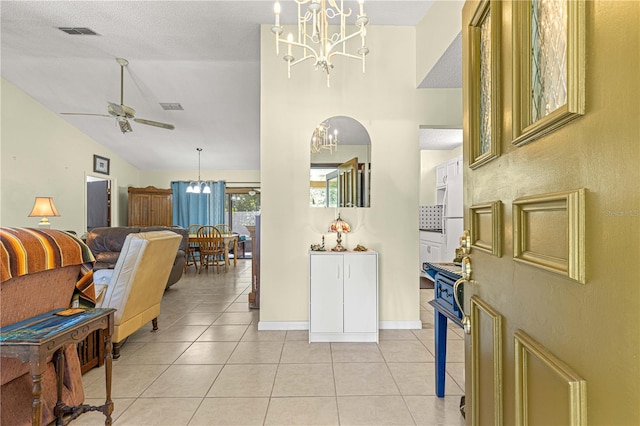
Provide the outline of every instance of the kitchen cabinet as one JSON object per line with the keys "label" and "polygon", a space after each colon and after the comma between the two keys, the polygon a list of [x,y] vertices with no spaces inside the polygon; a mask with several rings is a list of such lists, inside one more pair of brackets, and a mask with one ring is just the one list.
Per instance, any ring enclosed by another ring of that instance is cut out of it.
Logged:
{"label": "kitchen cabinet", "polygon": [[310,252],[309,295],[309,342],[378,342],[378,254],[372,250],[365,252]]}
{"label": "kitchen cabinet", "polygon": [[128,226],[137,226],[141,227],[148,226],[172,226],[172,189],[161,189],[151,186],[143,188],[128,187]]}
{"label": "kitchen cabinet", "polygon": [[[420,231],[420,270],[423,271],[423,264],[426,262],[432,263],[433,262],[441,262],[445,260],[442,258],[445,244],[445,238],[443,234],[439,232]],[[428,276],[423,272],[421,272],[421,276]]]}
{"label": "kitchen cabinet", "polygon": [[463,178],[462,174],[463,166],[462,157],[458,157],[441,164],[436,167],[436,204],[444,206],[443,216],[456,217],[463,217]]}
{"label": "kitchen cabinet", "polygon": [[462,161],[462,156],[455,158],[436,166],[436,188],[444,188],[449,182],[449,180],[457,176],[462,175],[463,166]]}
{"label": "kitchen cabinet", "polygon": [[436,166],[436,188],[442,188],[445,186],[446,182],[447,170],[446,163]]}

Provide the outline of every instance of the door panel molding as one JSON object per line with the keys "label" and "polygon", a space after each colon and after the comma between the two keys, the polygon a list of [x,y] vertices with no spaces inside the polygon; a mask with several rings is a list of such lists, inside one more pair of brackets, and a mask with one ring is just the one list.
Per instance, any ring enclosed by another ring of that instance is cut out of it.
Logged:
{"label": "door panel molding", "polygon": [[[471,419],[471,425],[488,424],[480,418],[480,399],[481,391],[480,362],[482,337],[480,331],[480,320],[488,318],[491,322],[492,357],[493,371],[493,425],[503,425],[503,351],[502,347],[503,333],[503,316],[474,294],[470,299],[471,307],[471,322],[472,326],[471,341]],[[485,403],[482,407],[488,407]]]}
{"label": "door panel molding", "polygon": [[576,190],[524,197],[516,199],[513,203],[513,256],[514,260],[566,276],[582,284],[586,284],[585,259],[585,188]]}
{"label": "door panel molding", "polygon": [[529,398],[530,386],[529,373],[529,363],[534,359],[538,361],[568,387],[560,390],[568,391],[566,411],[566,416],[569,420],[569,426],[587,425],[587,382],[567,364],[558,358],[545,347],[520,329],[514,333],[515,349],[515,363],[516,373],[515,377],[516,393],[515,397],[516,411],[516,425],[527,425],[529,421],[529,413],[538,410],[544,411],[545,407],[530,406],[533,398]]}
{"label": "door panel molding", "polygon": [[491,254],[498,257],[502,256],[502,203],[500,200],[491,202],[473,205],[469,209],[471,243],[473,247]]}

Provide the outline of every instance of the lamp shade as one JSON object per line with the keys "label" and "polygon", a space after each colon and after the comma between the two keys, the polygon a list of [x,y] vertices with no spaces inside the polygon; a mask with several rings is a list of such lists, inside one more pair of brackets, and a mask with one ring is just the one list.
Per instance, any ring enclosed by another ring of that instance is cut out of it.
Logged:
{"label": "lamp shade", "polygon": [[38,223],[41,227],[45,226],[49,226],[49,222],[47,217],[52,216],[60,216],[60,214],[56,208],[52,197],[36,197],[32,210],[27,217],[42,217],[42,220]]}
{"label": "lamp shade", "polygon": [[338,215],[338,218],[331,223],[329,230],[330,232],[339,233],[346,233],[350,232],[350,226],[348,223],[341,219],[340,215]]}

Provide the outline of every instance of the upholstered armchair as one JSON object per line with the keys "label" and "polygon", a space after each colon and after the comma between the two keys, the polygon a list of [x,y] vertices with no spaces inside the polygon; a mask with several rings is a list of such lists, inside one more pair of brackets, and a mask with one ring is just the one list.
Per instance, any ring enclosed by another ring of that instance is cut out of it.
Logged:
{"label": "upholstered armchair", "polygon": [[167,281],[175,260],[176,252],[182,240],[181,236],[171,231],[153,231],[128,234],[123,244],[115,266],[108,278],[106,286],[96,282],[97,301],[96,308],[116,308],[114,319],[115,326],[112,338],[114,345],[113,357],[118,359],[121,345],[125,339],[150,321],[153,321],[153,331],[157,330],[157,318],[160,313],[160,305]]}
{"label": "upholstered armchair", "polygon": [[135,233],[169,230],[182,236],[182,241],[179,248],[176,251],[172,269],[166,283],[166,289],[176,283],[182,276],[185,267],[188,244],[188,230],[180,227],[154,226],[151,227],[102,227],[92,229],[86,236],[86,243],[91,250],[95,257],[96,261],[94,268],[94,280],[98,283],[104,283],[104,273],[111,275],[113,269],[120,255],[121,249],[128,234]]}

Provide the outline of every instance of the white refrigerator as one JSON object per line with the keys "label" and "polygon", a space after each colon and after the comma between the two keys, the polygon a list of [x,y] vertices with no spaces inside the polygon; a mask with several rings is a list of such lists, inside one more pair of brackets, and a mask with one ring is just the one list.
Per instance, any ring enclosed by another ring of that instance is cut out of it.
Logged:
{"label": "white refrigerator", "polygon": [[455,249],[460,246],[459,241],[463,231],[463,190],[462,165],[460,160],[456,167],[448,167],[443,197],[442,199],[443,203],[442,215],[443,227],[442,227],[446,242],[446,245],[443,254],[444,261],[451,262],[455,257]]}

